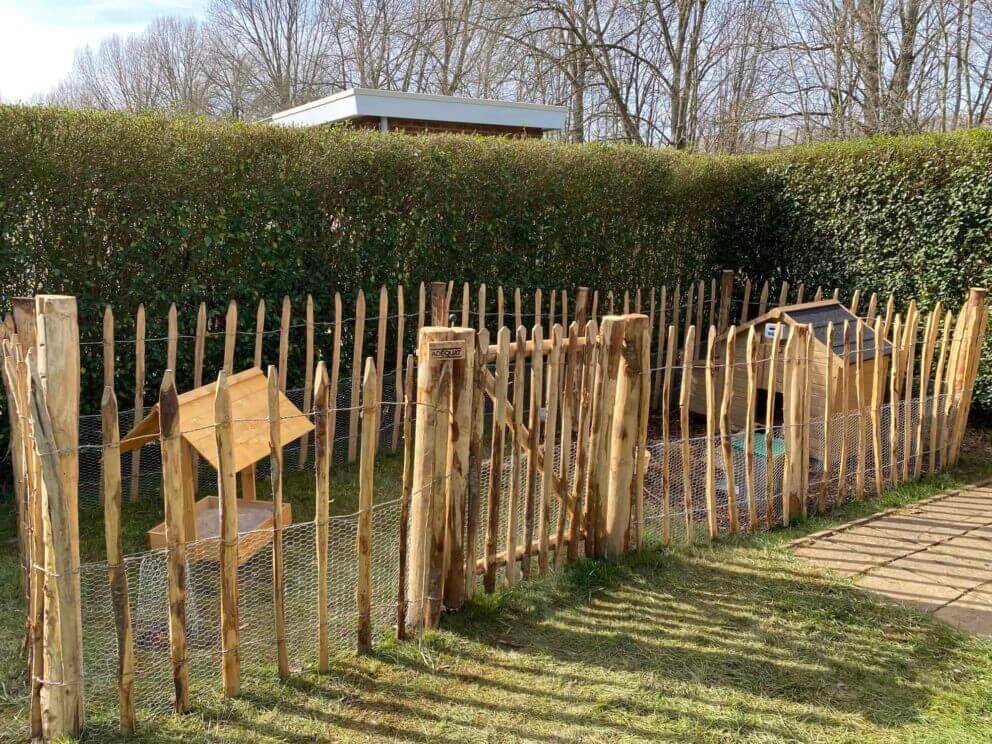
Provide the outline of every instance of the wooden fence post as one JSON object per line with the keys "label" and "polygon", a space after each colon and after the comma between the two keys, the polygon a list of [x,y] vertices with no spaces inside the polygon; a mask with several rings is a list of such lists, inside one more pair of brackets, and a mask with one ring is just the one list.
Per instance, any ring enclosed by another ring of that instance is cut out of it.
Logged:
{"label": "wooden fence post", "polygon": [[411,353],[407,358],[404,389],[403,433],[404,451],[401,492],[401,504],[398,549],[399,556],[398,565],[397,623],[396,628],[397,640],[403,640],[406,636],[407,592],[407,552],[409,519],[413,474],[413,446],[412,425],[414,413],[415,397],[414,386],[415,356]]}
{"label": "wooden fence post", "polygon": [[613,416],[614,415],[624,331],[624,321],[622,316],[608,315],[603,318],[597,343],[600,347],[593,398],[590,462],[586,523],[586,554],[591,557],[602,557],[607,549],[607,506],[605,502],[609,492]]}
{"label": "wooden fence post", "polygon": [[627,533],[631,518],[632,504],[631,495],[635,481],[635,465],[643,454],[638,447],[641,404],[641,398],[645,391],[641,381],[647,371],[642,368],[642,354],[644,334],[648,326],[648,316],[636,314],[622,317],[623,338],[619,362],[609,448],[609,475],[605,508],[605,554],[616,558],[627,549]]}
{"label": "wooden fence post", "polygon": [[475,357],[472,369],[472,412],[469,450],[467,494],[467,521],[464,569],[464,590],[466,599],[470,599],[474,596],[476,584],[477,546],[481,504],[481,486],[480,482],[482,458],[482,440],[484,429],[484,409],[486,360],[489,344],[489,332],[483,327],[477,332]]}
{"label": "wooden fence post", "polygon": [[178,398],[173,372],[168,369],[163,378],[159,399],[160,423],[160,442],[166,531],[169,611],[169,640],[175,698],[175,712],[186,713],[190,707],[188,661],[186,648],[186,592],[185,505],[182,460],[185,454],[181,433]]}
{"label": "wooden fence post", "polygon": [[316,369],[314,397],[315,429],[314,445],[315,473],[315,534],[317,599],[318,672],[327,673],[329,666],[328,623],[328,597],[329,489],[329,478],[333,447],[333,423],[336,413],[330,399],[329,381],[324,361],[319,361]]}
{"label": "wooden fence post", "polygon": [[374,471],[378,434],[378,415],[380,391],[374,361],[370,358],[366,360],[363,383],[362,415],[363,419],[359,480],[359,508],[356,529],[357,576],[356,581],[357,645],[359,653],[368,653],[371,649],[371,577],[372,505],[374,486]]}
{"label": "wooden fence post", "polygon": [[282,507],[283,501],[283,448],[281,442],[281,415],[279,405],[279,391],[278,372],[271,364],[268,368],[267,382],[268,423],[270,455],[270,471],[273,520],[273,557],[272,568],[273,602],[277,655],[277,666],[279,676],[284,679],[289,676],[289,664],[286,643],[285,610],[285,598]]}
{"label": "wooden fence post", "polygon": [[973,395],[973,388],[983,346],[983,339],[987,324],[988,310],[986,303],[987,290],[983,288],[971,288],[966,306],[968,314],[967,333],[964,339],[965,362],[956,366],[958,378],[955,382],[955,390],[960,391],[957,412],[952,433],[952,445],[949,460],[952,465],[957,463]]}
{"label": "wooden fence post", "polygon": [[365,327],[366,305],[364,290],[360,290],[356,299],[352,361],[351,370],[351,390],[347,450],[347,462],[352,463],[356,460],[357,452],[360,412],[359,405],[361,374],[361,364],[363,348]]}
{"label": "wooden fence post", "polygon": [[[82,624],[80,603],[78,498],[79,466],[78,460],[80,377],[79,338],[76,299],[68,296],[40,295],[35,299],[35,323],[38,378],[32,386],[32,418],[37,413],[43,419],[34,423],[37,437],[39,424],[50,440],[47,444],[38,444],[55,455],[41,457],[43,481],[47,508],[42,516],[50,522],[55,544],[45,549],[52,559],[56,576],[59,634],[61,642],[62,689],[52,697],[63,703],[58,728],[60,735],[78,735],[83,723],[82,656]],[[53,579],[46,576],[46,585]]]}
{"label": "wooden fence post", "polygon": [[689,418],[692,395],[694,358],[691,351],[696,329],[694,325],[690,325],[687,329],[684,346],[679,399],[681,455],[682,465],[683,501],[685,516],[686,542],[695,542],[695,529],[693,509],[693,499],[691,479],[691,443],[689,433]]}
{"label": "wooden fence post", "polygon": [[[135,346],[135,394],[134,411],[132,426],[136,426],[144,417],[145,353],[146,318],[143,304],[138,307],[136,315]],[[139,493],[140,469],[140,449],[136,449],[131,454],[130,490],[129,497],[130,501],[137,501]]]}
{"label": "wooden fence post", "polygon": [[492,424],[491,428],[490,467],[487,488],[487,510],[488,520],[485,553],[484,589],[486,593],[494,593],[496,585],[496,559],[499,535],[499,512],[505,443],[505,427],[509,370],[509,354],[510,330],[503,326],[499,328],[497,339],[497,351],[494,374],[495,380]]}
{"label": "wooden fence post", "polygon": [[[305,308],[305,344],[304,383],[302,409],[305,414],[309,415],[313,413],[313,398],[314,348],[314,305],[312,296],[308,293]],[[309,434],[305,434],[300,441],[298,459],[298,470],[302,470],[308,460]]]}
{"label": "wooden fence post", "polygon": [[[447,439],[446,414],[449,404],[450,374],[448,360],[452,352],[442,351],[445,342],[452,342],[452,330],[443,326],[425,326],[418,332],[417,403],[409,528],[410,544],[407,584],[408,622],[414,627],[432,627],[438,618],[443,587],[443,554],[445,517],[445,474]],[[432,284],[432,312],[437,311],[435,290]]]}
{"label": "wooden fence post", "polygon": [[240,689],[240,656],[237,572],[238,562],[238,524],[237,481],[235,472],[231,401],[226,373],[222,369],[216,382],[215,405],[215,435],[218,457],[218,491],[220,531],[219,552],[221,593],[220,598],[221,632],[221,669],[223,693],[227,698],[237,695]]}
{"label": "wooden fence post", "polygon": [[430,286],[430,298],[431,320],[431,325],[437,327],[448,326],[447,284],[444,282],[432,282]]}
{"label": "wooden fence post", "polygon": [[135,663],[134,642],[128,595],[128,586],[121,541],[121,507],[122,493],[119,421],[117,401],[112,386],[105,386],[101,407],[102,427],[101,488],[104,507],[104,518],[108,573],[113,608],[118,649],[118,661],[117,678],[119,691],[120,729],[125,734],[133,732],[135,718],[133,688]]}
{"label": "wooden fence post", "polygon": [[730,306],[732,298],[735,273],[733,270],[723,270],[721,273],[721,282],[719,312],[719,322],[718,331],[721,333],[727,329],[729,321]]}
{"label": "wooden fence post", "polygon": [[445,500],[446,524],[444,564],[447,568],[443,593],[445,608],[458,609],[464,604],[465,584],[465,513],[468,484],[473,405],[473,388],[475,360],[476,336],[474,329],[466,326],[450,328],[450,336],[455,353],[449,354],[451,374],[450,414],[451,418],[445,465],[447,484]]}

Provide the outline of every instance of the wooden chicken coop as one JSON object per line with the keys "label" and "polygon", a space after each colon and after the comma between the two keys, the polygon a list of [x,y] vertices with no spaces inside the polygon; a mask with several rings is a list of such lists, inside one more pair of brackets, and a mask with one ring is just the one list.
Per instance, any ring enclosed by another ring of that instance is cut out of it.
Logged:
{"label": "wooden chicken coop", "polygon": [[[766,360],[770,358],[775,335],[778,330],[779,341],[776,353],[775,388],[772,394],[781,395],[783,391],[784,369],[783,352],[790,333],[798,326],[811,326],[813,334],[809,367],[810,411],[822,412],[825,406],[827,385],[831,385],[831,401],[837,413],[845,409],[844,394],[847,410],[858,410],[855,335],[857,323],[862,322],[863,346],[861,384],[863,400],[871,400],[871,387],[879,349],[883,358],[891,355],[892,347],[886,340],[878,347],[873,329],[838,301],[831,299],[779,307],[725,332],[716,338],[714,359],[717,367],[716,407],[719,411],[723,388],[723,368],[728,340],[734,342],[735,371],[732,383],[733,392],[729,409],[731,426],[736,429],[745,427],[747,419],[747,376],[743,363],[747,356],[747,340],[751,327],[756,329],[758,367],[757,388],[768,392],[768,369]],[[693,390],[690,405],[691,412],[705,416],[707,410],[704,364],[697,360],[693,369]],[[822,459],[823,441],[814,439],[811,443],[811,457]],[[845,321],[849,322],[848,354],[845,360],[843,350],[843,328]],[[847,390],[842,395],[842,369],[848,365]],[[834,329],[831,347],[827,348],[827,328],[832,322]]]}
{"label": "wooden chicken coop", "polygon": [[[273,510],[271,502],[255,501],[255,464],[270,454],[266,377],[257,367],[232,375],[229,379],[232,414],[232,431],[234,446],[234,469],[239,475],[242,496],[238,500],[239,563],[245,563],[271,540]],[[214,406],[216,385],[207,384],[178,396],[179,414],[184,445],[182,463],[184,507],[183,519],[186,543],[200,542],[188,552],[189,558],[217,560],[218,538],[220,530],[218,496],[209,496],[195,501],[196,458],[201,457],[216,470],[219,464],[217,449]],[[308,434],[315,426],[284,394],[279,392],[280,443],[284,446]],[[157,404],[120,442],[121,453],[134,451],[147,444],[158,441],[160,434],[159,408]],[[148,531],[149,548],[167,548],[164,521]],[[282,524],[291,523],[290,504],[282,503]]]}

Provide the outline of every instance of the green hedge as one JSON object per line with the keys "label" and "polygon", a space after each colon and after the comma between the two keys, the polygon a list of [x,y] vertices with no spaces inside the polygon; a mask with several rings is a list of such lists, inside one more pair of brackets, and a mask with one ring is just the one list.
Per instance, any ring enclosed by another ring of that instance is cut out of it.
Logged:
{"label": "green hedge", "polygon": [[[185,324],[203,299],[218,319],[228,298],[239,299],[247,314],[259,298],[301,297],[311,291],[324,318],[335,289],[350,303],[356,289],[442,278],[526,287],[652,287],[730,266],[757,279],[769,278],[911,295],[926,305],[940,299],[959,307],[970,284],[992,283],[992,134],[982,132],[825,145],[750,157],[696,157],[643,148],[445,136],[413,137],[333,130],[301,131],[262,125],[228,125],[185,119],[0,106],[0,269],[5,296],[61,291],[79,296],[85,337],[97,337],[102,306],[109,300],[118,311],[120,336],[131,336],[128,324],[139,301],[149,310],[149,335],[161,335],[169,302],[176,301]],[[978,405],[992,411],[992,376],[986,363],[977,397]],[[149,369],[158,369],[164,345],[149,346]],[[130,371],[120,370],[125,397]],[[84,373],[98,380],[98,362]]]}
{"label": "green hedge", "polygon": [[[992,287],[992,131],[901,138],[880,138],[787,150],[753,160],[769,174],[768,190],[777,203],[762,237],[768,256],[796,256],[806,283],[895,293],[897,300],[917,299],[925,309],[940,301],[957,312],[971,286]],[[992,347],[988,334],[975,399],[976,408],[986,414],[992,413]]]}

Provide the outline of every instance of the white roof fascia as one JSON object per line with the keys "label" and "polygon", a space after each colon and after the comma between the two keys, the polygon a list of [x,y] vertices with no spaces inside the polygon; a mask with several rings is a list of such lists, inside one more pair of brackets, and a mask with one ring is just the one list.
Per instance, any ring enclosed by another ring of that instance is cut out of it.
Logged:
{"label": "white roof fascia", "polygon": [[526,103],[520,103],[356,88],[347,90],[273,115],[271,121],[278,124],[304,127],[347,120],[365,116],[513,127],[528,127],[546,130],[563,129],[567,111],[565,107]]}

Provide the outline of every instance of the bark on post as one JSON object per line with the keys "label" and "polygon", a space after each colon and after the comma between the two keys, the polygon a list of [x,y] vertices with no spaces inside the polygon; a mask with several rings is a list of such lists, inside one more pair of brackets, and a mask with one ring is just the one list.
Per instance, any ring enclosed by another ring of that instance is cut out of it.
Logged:
{"label": "bark on post", "polygon": [[[53,683],[47,693],[61,708],[58,724],[59,734],[49,734],[49,738],[67,734],[78,736],[83,724],[82,655],[82,623],[80,602],[78,496],[79,467],[78,458],[80,375],[79,339],[76,299],[68,296],[40,295],[35,301],[37,377],[32,386],[32,417],[37,439],[40,433],[50,439],[47,445],[39,441],[37,445],[42,467],[44,495],[43,515],[56,541],[46,545],[46,564],[56,572],[53,589],[57,589],[58,633],[61,644],[61,688],[57,691]],[[49,600],[49,585],[54,580],[49,574],[46,578],[46,611]],[[49,645],[48,625],[46,621],[45,647]]]}
{"label": "bark on post", "polygon": [[[447,439],[447,413],[451,405],[450,378],[453,360],[461,355],[462,366],[469,353],[465,346],[472,343],[472,329],[451,329],[441,326],[426,326],[419,331],[417,375],[417,411],[416,415],[409,532],[410,550],[407,580],[408,623],[414,627],[432,627],[438,619],[443,588],[445,528]],[[462,435],[465,439],[465,460],[466,466],[469,428],[467,424]],[[470,411],[471,395],[468,394],[465,407]],[[432,305],[437,298],[432,284]],[[470,373],[465,371],[466,378],[471,379]]]}
{"label": "bark on post", "polygon": [[356,528],[357,578],[355,591],[357,619],[357,646],[359,654],[371,652],[371,619],[372,505],[374,486],[374,471],[378,434],[379,389],[375,365],[372,359],[367,358],[363,378],[363,396],[362,415],[363,419],[359,477],[359,510]]}
{"label": "bark on post", "polygon": [[121,541],[121,502],[122,498],[121,459],[119,445],[120,438],[117,401],[112,386],[105,386],[102,402],[102,434],[101,489],[104,506],[104,518],[108,576],[114,613],[118,650],[118,679],[121,733],[133,733],[135,716],[133,689],[135,664],[133,630],[131,621],[126,570],[123,561],[123,553]]}
{"label": "bark on post", "polygon": [[234,466],[234,454],[231,401],[226,373],[222,370],[217,378],[215,398],[215,433],[218,456],[219,530],[220,539],[219,546],[221,592],[220,602],[222,663],[221,672],[224,697],[231,697],[238,694],[240,687],[240,658],[237,573],[238,559],[238,532],[237,481]]}
{"label": "bark on post", "polygon": [[609,447],[609,476],[605,509],[605,553],[612,558],[625,552],[627,531],[631,516],[631,492],[635,474],[635,462],[641,454],[637,449],[642,389],[641,380],[646,371],[642,369],[642,347],[649,320],[646,315],[631,314],[620,318],[623,334],[614,402]]}

